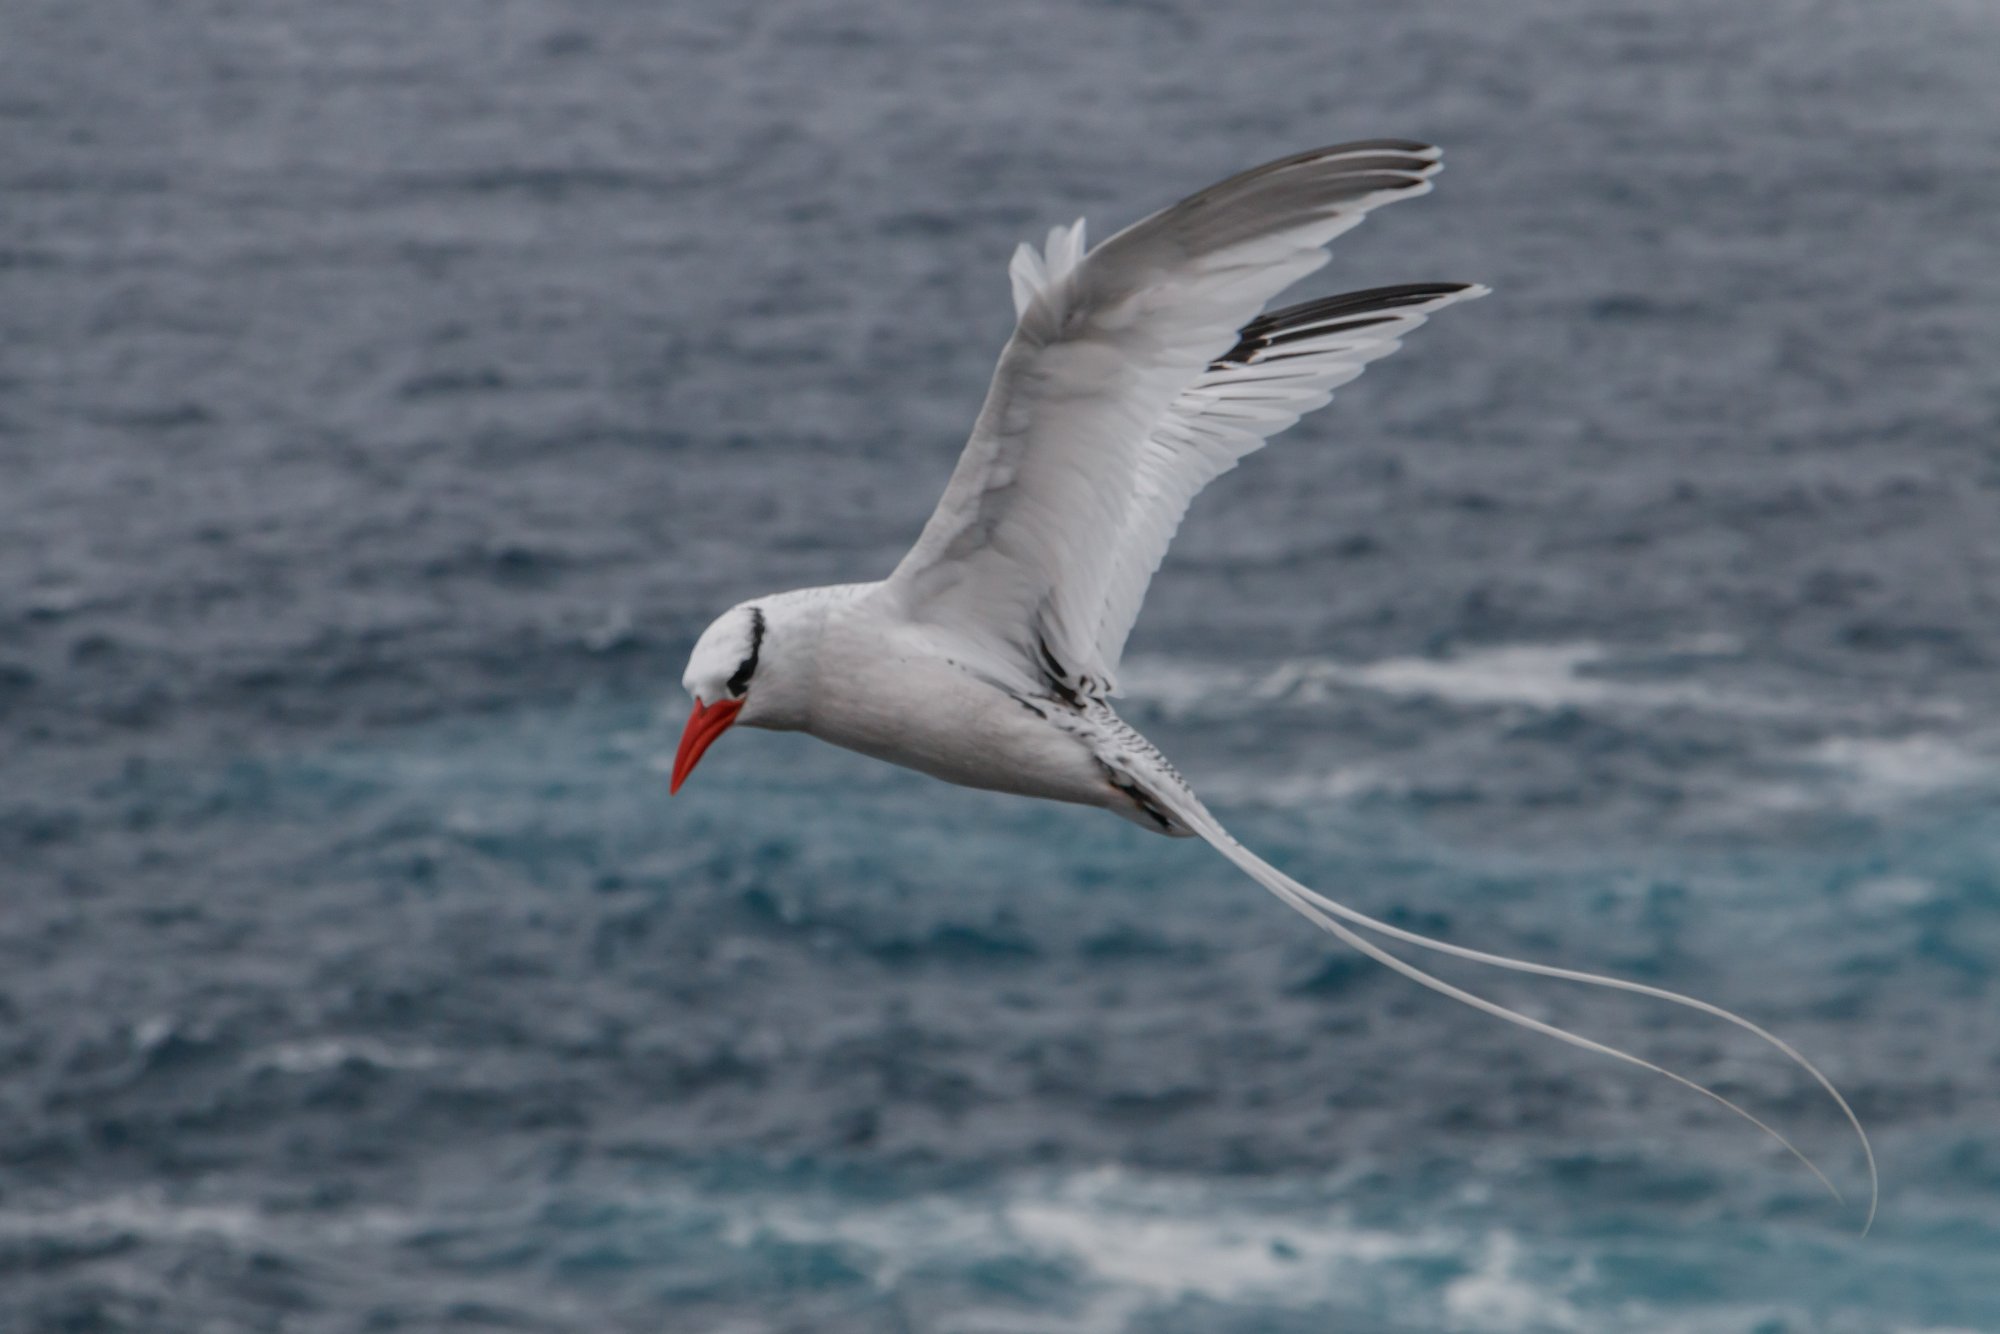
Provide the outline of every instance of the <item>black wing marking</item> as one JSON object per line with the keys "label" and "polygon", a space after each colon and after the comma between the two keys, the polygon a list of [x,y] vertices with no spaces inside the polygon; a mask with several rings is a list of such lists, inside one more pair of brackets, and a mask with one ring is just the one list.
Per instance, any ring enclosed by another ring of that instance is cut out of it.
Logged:
{"label": "black wing marking", "polygon": [[1287,344],[1331,334],[1354,331],[1392,320],[1397,309],[1422,305],[1469,290],[1474,285],[1459,283],[1425,283],[1398,285],[1353,292],[1302,303],[1266,313],[1247,323],[1239,332],[1239,342],[1208,368],[1213,371],[1236,365],[1247,365],[1285,355],[1282,349]]}

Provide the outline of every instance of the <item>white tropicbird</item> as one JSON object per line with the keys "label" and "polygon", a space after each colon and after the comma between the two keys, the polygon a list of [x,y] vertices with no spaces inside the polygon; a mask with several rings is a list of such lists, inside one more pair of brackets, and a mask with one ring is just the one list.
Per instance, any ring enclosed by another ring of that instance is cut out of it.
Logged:
{"label": "white tropicbird", "polygon": [[1753,1022],[1702,1000],[1635,982],[1518,960],[1431,939],[1356,912],[1288,877],[1242,846],[1220,825],[1164,756],[1111,709],[1121,652],[1146,590],[1194,494],[1313,409],[1437,310],[1487,293],[1477,284],[1433,283],[1371,289],[1260,313],[1273,297],[1327,261],[1326,246],[1378,206],[1428,193],[1442,156],[1435,146],[1373,139],[1305,152],[1243,172],[1144,219],[1086,252],[1083,221],[1052,229],[1041,253],[1023,243],[1009,265],[1017,321],[963,455],[915,546],[885,581],[799,589],[745,601],[713,621],[695,645],[682,683],[695,700],[672,770],[675,793],[713,742],[733,724],[800,732],[958,784],[1104,808],[1160,834],[1200,837],[1293,908],[1358,951],[1424,986],[1527,1029],[1651,1070],[1716,1100],[1774,1137],[1839,1198],[1830,1181],[1782,1135],[1721,1095],[1638,1057],[1520,1014],[1425,973],[1359,932],[1489,965],[1637,993],[1699,1010],[1754,1033],[1813,1075],[1862,1139],[1874,1216],[1878,1176],[1865,1130],[1831,1081],[1792,1047]]}

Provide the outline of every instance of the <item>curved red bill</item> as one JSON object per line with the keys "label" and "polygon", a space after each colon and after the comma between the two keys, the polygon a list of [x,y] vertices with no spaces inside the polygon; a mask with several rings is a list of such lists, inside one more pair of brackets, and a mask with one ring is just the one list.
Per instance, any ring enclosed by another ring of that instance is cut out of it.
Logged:
{"label": "curved red bill", "polygon": [[732,725],[743,706],[740,700],[723,699],[711,705],[695,704],[680,741],[671,777],[670,795],[676,793],[706,751],[720,735]]}

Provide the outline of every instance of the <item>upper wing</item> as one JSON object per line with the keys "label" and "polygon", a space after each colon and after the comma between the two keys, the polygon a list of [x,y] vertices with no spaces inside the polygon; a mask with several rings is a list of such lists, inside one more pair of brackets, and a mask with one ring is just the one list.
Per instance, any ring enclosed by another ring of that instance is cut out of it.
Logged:
{"label": "upper wing", "polygon": [[1405,141],[1377,140],[1313,150],[1235,176],[1128,228],[1085,255],[1082,223],[1052,232],[1043,256],[1023,245],[1010,267],[1019,317],[963,456],[919,540],[880,591],[984,672],[1028,690],[1047,685],[1081,694],[1114,694],[1116,662],[1148,583],[1191,498],[1209,480],[1311,409],[1440,305],[1484,291],[1459,284],[1387,289],[1298,306],[1253,320],[1270,298],[1326,261],[1325,245],[1380,204],[1426,192],[1440,156],[1436,148]]}
{"label": "upper wing", "polygon": [[[1306,414],[1326,405],[1333,389],[1359,376],[1367,364],[1398,349],[1402,336],[1422,324],[1429,313],[1453,302],[1484,296],[1489,289],[1469,284],[1417,284],[1351,293],[1270,312],[1245,326],[1236,347],[1208,367],[1180,393],[1147,438],[1138,458],[1135,492],[1122,529],[1110,545],[1111,563],[1094,645],[1104,673],[1114,673],[1148,587],[1193,497],[1208,483]],[[1108,694],[1116,689],[1109,675],[1098,678]]]}

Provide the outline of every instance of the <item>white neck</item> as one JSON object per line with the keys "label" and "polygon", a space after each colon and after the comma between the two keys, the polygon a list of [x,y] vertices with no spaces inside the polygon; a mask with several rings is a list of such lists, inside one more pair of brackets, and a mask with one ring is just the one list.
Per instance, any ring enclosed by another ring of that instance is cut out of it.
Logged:
{"label": "white neck", "polygon": [[771,730],[810,730],[813,705],[820,695],[820,652],[827,617],[878,586],[874,584],[849,584],[804,588],[753,599],[764,616],[767,629],[759,667],[740,720],[741,724]]}

